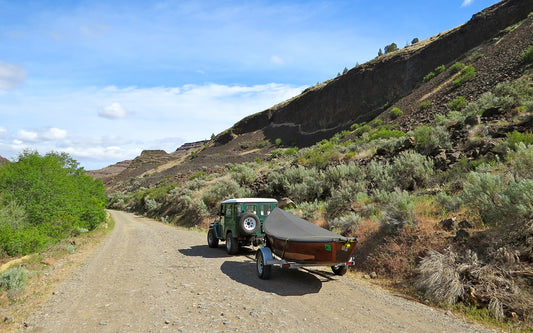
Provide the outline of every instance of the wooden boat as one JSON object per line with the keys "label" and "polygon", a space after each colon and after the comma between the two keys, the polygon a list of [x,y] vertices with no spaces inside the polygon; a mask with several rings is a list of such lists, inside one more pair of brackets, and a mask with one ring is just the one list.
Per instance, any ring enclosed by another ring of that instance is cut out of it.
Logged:
{"label": "wooden boat", "polygon": [[[335,274],[342,275],[346,272],[348,265],[353,265],[354,261],[352,256],[357,242],[356,238],[350,237],[345,237],[322,228],[306,220],[296,216],[279,208],[275,208],[263,223],[263,231],[266,236],[266,247],[260,249],[257,254],[257,272],[260,278],[269,278],[271,266],[277,264],[283,267],[293,268],[310,265],[330,265]],[[275,259],[274,255],[282,259]]]}

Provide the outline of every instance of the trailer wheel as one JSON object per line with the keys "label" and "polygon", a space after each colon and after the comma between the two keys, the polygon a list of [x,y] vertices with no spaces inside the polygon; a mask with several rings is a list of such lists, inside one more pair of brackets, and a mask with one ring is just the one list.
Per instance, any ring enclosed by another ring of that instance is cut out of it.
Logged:
{"label": "trailer wheel", "polygon": [[226,238],[226,250],[228,254],[233,255],[238,253],[239,249],[239,247],[237,239],[233,237],[231,232],[228,232]]}
{"label": "trailer wheel", "polygon": [[252,235],[256,233],[260,228],[260,222],[258,216],[252,213],[244,213],[241,218],[239,222],[239,226],[242,232],[247,235]]}
{"label": "trailer wheel", "polygon": [[271,274],[272,265],[265,265],[263,255],[261,251],[262,250],[258,250],[256,254],[256,263],[257,275],[262,279],[269,279]]}
{"label": "trailer wheel", "polygon": [[207,236],[208,246],[211,248],[217,248],[219,243],[219,239],[217,238],[216,237],[213,229],[209,229]]}
{"label": "trailer wheel", "polygon": [[342,276],[346,274],[348,269],[348,266],[343,264],[335,266],[331,266],[331,268],[334,274],[340,276]]}

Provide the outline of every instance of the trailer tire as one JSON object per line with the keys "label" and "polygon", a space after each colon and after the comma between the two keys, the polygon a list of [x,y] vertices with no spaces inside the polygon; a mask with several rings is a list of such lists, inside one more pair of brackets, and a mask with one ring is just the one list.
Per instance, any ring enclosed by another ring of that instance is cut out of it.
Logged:
{"label": "trailer tire", "polygon": [[272,267],[272,265],[265,265],[263,255],[261,250],[258,250],[256,254],[256,269],[258,277],[265,280],[270,278]]}
{"label": "trailer tire", "polygon": [[217,248],[219,243],[219,239],[216,236],[213,229],[209,229],[207,236],[207,238],[208,246],[211,248]]}
{"label": "trailer tire", "polygon": [[244,213],[241,218],[239,222],[239,227],[242,232],[243,233],[247,235],[252,235],[256,233],[260,230],[260,221],[257,215],[252,213]]}
{"label": "trailer tire", "polygon": [[239,250],[239,246],[238,241],[237,239],[233,237],[231,231],[229,231],[226,236],[226,250],[228,254],[232,255],[237,254]]}
{"label": "trailer tire", "polygon": [[342,276],[346,274],[348,269],[348,266],[343,264],[335,266],[331,266],[331,268],[334,274],[340,276]]}

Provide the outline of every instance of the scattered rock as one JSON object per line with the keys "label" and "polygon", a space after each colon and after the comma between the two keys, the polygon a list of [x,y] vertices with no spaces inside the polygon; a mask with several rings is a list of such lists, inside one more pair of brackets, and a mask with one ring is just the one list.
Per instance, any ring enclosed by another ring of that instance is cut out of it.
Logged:
{"label": "scattered rock", "polygon": [[458,223],[458,227],[462,229],[472,229],[474,225],[474,223],[470,221],[464,220],[462,220],[462,221]]}
{"label": "scattered rock", "polygon": [[14,322],[14,318],[10,316],[6,316],[3,321],[5,322],[3,323],[12,323]]}
{"label": "scattered rock", "polygon": [[454,238],[455,241],[462,241],[467,240],[471,237],[470,236],[469,232],[463,229],[461,229],[456,232],[456,236]]}
{"label": "scattered rock", "polygon": [[452,217],[452,218],[445,219],[440,221],[438,224],[442,229],[447,231],[451,231],[454,229],[455,225],[456,217]]}
{"label": "scattered rock", "polygon": [[468,117],[464,120],[465,125],[474,126],[478,125],[482,122],[481,121],[480,117],[476,114]]}
{"label": "scattered rock", "polygon": [[370,278],[373,279],[377,279],[377,273],[376,272],[372,272],[370,275]]}

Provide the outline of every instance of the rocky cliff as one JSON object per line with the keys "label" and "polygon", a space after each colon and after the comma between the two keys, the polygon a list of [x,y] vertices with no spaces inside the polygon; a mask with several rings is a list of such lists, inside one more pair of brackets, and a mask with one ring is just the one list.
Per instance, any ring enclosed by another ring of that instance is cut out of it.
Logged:
{"label": "rocky cliff", "polygon": [[348,128],[354,123],[366,121],[385,111],[388,106],[409,94],[422,82],[422,78],[438,66],[452,63],[476,47],[498,35],[502,30],[526,17],[533,9],[533,1],[521,0],[507,0],[498,3],[473,16],[471,20],[460,26],[395,52],[387,54],[350,70],[345,74],[322,84],[309,88],[299,96],[264,111],[245,118],[215,138],[218,145],[227,143],[237,135],[261,130],[267,138],[272,141],[279,137],[284,142],[292,142],[299,146],[311,145],[322,139],[331,137],[335,133]]}

